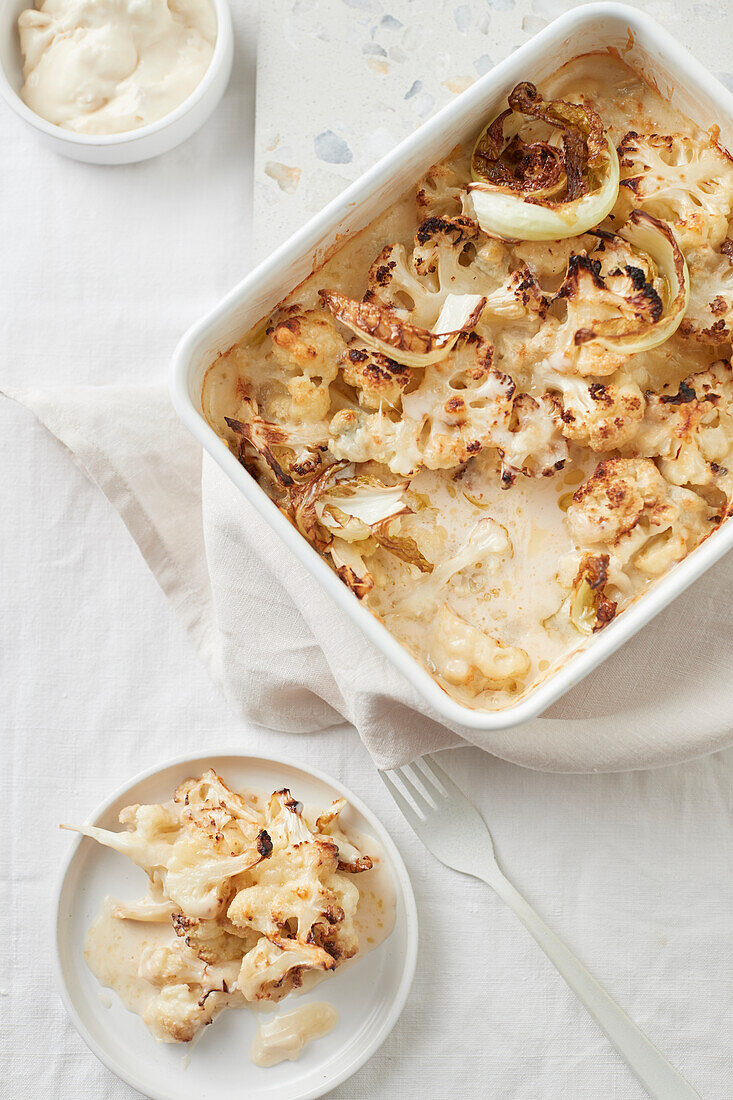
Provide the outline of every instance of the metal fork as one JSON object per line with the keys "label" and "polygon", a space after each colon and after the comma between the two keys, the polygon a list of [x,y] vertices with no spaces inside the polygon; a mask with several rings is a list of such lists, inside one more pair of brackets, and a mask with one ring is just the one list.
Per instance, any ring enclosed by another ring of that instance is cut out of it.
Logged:
{"label": "metal fork", "polygon": [[414,764],[378,773],[409,824],[430,852],[446,866],[487,883],[513,910],[652,1097],[656,1100],[700,1100],[699,1094],[691,1087],[562,942],[545,924],[505,876],[498,866],[490,833],[480,814],[431,755],[418,759]]}

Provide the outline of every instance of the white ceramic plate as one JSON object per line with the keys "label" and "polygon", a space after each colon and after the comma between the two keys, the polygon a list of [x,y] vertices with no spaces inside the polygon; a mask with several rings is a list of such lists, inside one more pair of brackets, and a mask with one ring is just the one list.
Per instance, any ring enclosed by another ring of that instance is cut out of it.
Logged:
{"label": "white ceramic plate", "polygon": [[249,1050],[259,1020],[254,1012],[234,1010],[221,1014],[192,1047],[157,1043],[139,1018],[126,1010],[114,992],[100,986],[85,964],[82,941],[106,893],[125,899],[140,898],[146,883],[145,873],[120,854],[81,836],[74,842],[61,877],[57,895],[56,952],[57,977],[63,1001],[77,1029],[91,1050],[111,1071],[152,1100],[306,1100],[324,1095],[359,1069],[387,1037],[403,1009],[414,975],[418,939],[415,900],[405,866],[392,840],[378,820],[351,791],[321,772],[253,755],[211,755],[183,757],[138,776],[114,793],[88,820],[95,825],[119,830],[117,815],[126,804],[165,801],[182,780],[213,766],[228,783],[270,791],[288,785],[300,800],[327,803],[341,794],[349,801],[348,824],[378,841],[394,881],[397,908],[395,926],[389,938],[361,961],[331,977],[298,1000],[284,1002],[288,1008],[312,1000],[328,1000],[338,1010],[339,1021],[333,1033],[310,1044],[299,1060],[263,1070],[250,1063]]}

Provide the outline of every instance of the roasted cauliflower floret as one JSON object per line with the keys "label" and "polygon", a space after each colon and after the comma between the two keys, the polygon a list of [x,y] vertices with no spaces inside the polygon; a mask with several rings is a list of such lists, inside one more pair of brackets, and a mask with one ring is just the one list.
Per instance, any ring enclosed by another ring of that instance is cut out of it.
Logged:
{"label": "roasted cauliflower floret", "polygon": [[198,779],[188,779],[174,791],[174,802],[181,807],[181,819],[195,830],[200,830],[212,847],[227,855],[238,855],[255,841],[260,833],[261,819],[243,797],[230,789],[212,768]]}
{"label": "roasted cauliflower floret", "polygon": [[197,838],[183,836],[178,840],[161,876],[165,878],[165,892],[175,904],[192,917],[207,918],[217,917],[225,908],[233,891],[232,879],[246,871],[250,870],[270,854],[270,843],[266,833],[263,829],[250,846],[236,856],[209,856],[202,848]]}
{"label": "roasted cauliflower floret", "polygon": [[714,248],[718,248],[725,237],[733,199],[733,161],[710,137],[694,138],[677,133],[670,135],[651,134],[645,137],[631,130],[625,135],[618,148],[622,179],[619,200],[616,211],[622,219],[630,208],[641,209],[670,224],[683,250],[707,244]]}
{"label": "roasted cauliflower floret", "polygon": [[638,454],[657,458],[662,475],[673,484],[695,488],[714,487],[724,494],[728,508],[733,498],[733,479],[731,475],[733,438],[733,371],[728,360],[720,360],[708,370],[691,375],[680,384],[676,393],[669,386],[659,394],[647,393],[644,418],[637,436],[627,448]]}
{"label": "roasted cauliflower floret", "polygon": [[353,341],[342,357],[341,374],[345,382],[357,390],[359,403],[365,408],[372,410],[378,410],[383,404],[392,409],[399,408],[403,392],[412,380],[413,374],[412,368],[400,364],[378,352],[359,347]]}
{"label": "roasted cauliflower floret", "polygon": [[527,393],[515,396],[510,420],[494,432],[493,439],[502,458],[501,479],[504,488],[509,488],[514,482],[518,473],[531,477],[545,477],[552,476],[563,468],[568,456],[567,444],[562,432],[563,426],[560,404],[551,394],[545,394],[536,399]]}
{"label": "roasted cauliflower floret", "polygon": [[337,839],[311,828],[302,815],[302,806],[294,800],[287,788],[273,794],[268,807],[267,824],[274,845],[267,871],[257,876],[256,881],[240,890],[229,906],[227,917],[235,926],[261,933],[270,943],[260,942],[243,958],[239,987],[248,1000],[271,996],[272,990],[300,984],[304,969],[329,969],[358,952],[358,937],[354,922],[359,896],[358,889],[339,868],[368,869],[372,864],[370,859],[357,855],[358,868],[352,858],[353,844],[349,846],[349,863],[341,863]]}
{"label": "roasted cauliflower floret", "polygon": [[567,439],[600,453],[615,450],[629,443],[635,436],[644,415],[644,397],[639,387],[632,383],[624,385],[593,383],[587,384],[584,380],[567,379],[562,386],[562,410],[563,433]]}
{"label": "roasted cauliflower floret", "polygon": [[[668,484],[650,459],[629,459],[617,458],[601,462],[588,480],[576,492],[567,513],[567,522],[572,537],[578,549],[604,549],[610,554],[612,568],[628,573],[635,571],[647,577],[658,576],[684,557],[710,532],[715,510],[701,497],[692,491]],[[614,573],[614,584],[619,585],[618,575]]]}
{"label": "roasted cauliflower floret", "polygon": [[303,973],[310,970],[323,971],[335,969],[336,962],[326,951],[314,945],[286,939],[271,940],[262,938],[254,949],[243,958],[237,984],[239,989],[247,1001],[266,1000],[276,1001],[302,984]]}
{"label": "roasted cauliflower floret", "polygon": [[204,919],[188,917],[181,910],[175,909],[170,918],[174,931],[197,958],[208,964],[215,965],[241,959],[242,955],[253,946],[254,940],[249,932],[234,925],[221,913],[214,919]]}
{"label": "roasted cauliflower floret", "polygon": [[570,256],[584,251],[590,253],[598,246],[598,240],[588,233],[577,237],[570,237],[555,241],[517,241],[513,250],[515,254],[541,282],[543,287],[557,290],[567,271]]}
{"label": "roasted cauliflower floret", "polygon": [[367,277],[366,301],[376,301],[398,311],[403,311],[405,317],[409,316],[412,323],[428,329],[432,328],[438,318],[445,294],[441,290],[437,280],[428,283],[419,277],[404,245],[397,243],[385,246],[370,268]]}
{"label": "roasted cauliflower floret", "polygon": [[527,652],[518,647],[506,645],[473,625],[452,610],[447,604],[443,604],[432,627],[428,644],[428,660],[432,668],[450,684],[466,688],[474,695],[486,690],[506,689],[515,685],[525,677],[531,665]]}
{"label": "roasted cauliflower floret", "polygon": [[465,215],[470,217],[472,213],[472,205],[466,187],[467,173],[461,174],[456,168],[444,163],[439,163],[432,166],[417,184],[416,197],[417,208],[422,218],[434,216],[452,216]]}
{"label": "roasted cauliflower floret", "polygon": [[486,303],[481,317],[484,330],[498,319],[522,320],[544,315],[546,301],[532,273],[525,267],[513,272],[509,268],[507,251],[500,242],[487,238],[478,239],[478,226],[468,218],[430,217],[418,228],[411,255],[400,243],[386,246],[374,262],[368,274],[365,301],[382,303],[397,311],[403,311],[412,323],[430,330],[434,326],[448,294],[466,294],[486,296]]}
{"label": "roasted cauliflower floret", "polygon": [[511,415],[514,384],[508,376],[492,369],[492,347],[471,333],[442,361],[426,368],[420,386],[402,396],[402,415],[399,421],[390,420],[382,411],[368,415],[348,410],[337,413],[331,422],[330,451],[338,459],[360,462],[373,460],[387,465],[392,472],[406,476],[422,466],[432,469],[453,468],[468,460],[490,442],[498,424],[507,423]]}
{"label": "roasted cauliflower floret", "polygon": [[468,460],[490,444],[499,426],[507,424],[511,415],[514,384],[509,376],[492,368],[492,347],[471,333],[446,360],[427,369],[419,387],[402,398],[403,418],[413,423],[422,464],[431,469],[453,468]]}
{"label": "roasted cauliflower floret", "polygon": [[544,307],[544,300],[530,272],[525,268],[518,272],[510,272],[507,248],[497,240],[480,235],[477,224],[466,217],[452,218],[431,217],[425,220],[416,233],[411,262],[415,274],[437,293],[464,293],[485,295],[487,300],[483,316],[484,322],[488,316],[516,318],[523,317],[527,311]]}
{"label": "roasted cauliflower floret", "polygon": [[293,412],[306,421],[319,421],[327,415],[330,405],[330,383],[335,380],[346,344],[329,314],[321,310],[303,310],[294,305],[266,330],[272,342],[275,358],[285,376],[285,384],[291,399]]}
{"label": "roasted cauliflower floret", "polygon": [[613,266],[607,275],[603,274],[603,258],[580,253],[571,255],[565,278],[553,301],[566,308],[564,320],[551,316],[536,337],[537,345],[546,349],[546,359],[557,372],[572,375],[608,377],[621,367],[628,356],[623,351],[609,348],[599,338],[610,328],[656,322],[661,318],[663,310],[662,300],[642,269],[630,264],[620,268]]}
{"label": "roasted cauliflower floret", "polygon": [[726,238],[720,253],[707,246],[689,251],[687,259],[690,276],[690,297],[687,311],[679,330],[681,335],[691,340],[714,346],[730,342],[733,338],[733,240]]}
{"label": "roasted cauliflower floret", "polygon": [[393,473],[408,477],[423,465],[414,423],[403,418],[399,420],[390,419],[383,409],[373,413],[362,410],[344,409],[335,414],[330,423],[328,446],[331,453],[337,460],[358,463],[376,461],[388,467]]}
{"label": "roasted cauliflower floret", "polygon": [[[647,459],[624,459],[616,458],[600,462],[591,477],[576,491],[567,512],[567,522],[574,541],[578,546],[611,545],[634,529],[643,517],[648,514],[653,524],[666,518],[666,500],[668,487],[653,462]],[[654,516],[659,513],[659,521]]]}
{"label": "roasted cauliflower floret", "polygon": [[213,989],[223,990],[229,976],[232,987],[238,973],[238,966],[216,965],[211,966],[188,950],[183,941],[175,940],[171,944],[149,945],[141,953],[137,975],[160,989],[171,984],[185,983],[190,986],[197,986],[207,992]]}
{"label": "roasted cauliflower floret", "polygon": [[142,1015],[143,1021],[156,1039],[162,1042],[190,1042],[226,1005],[228,998],[226,994],[213,992],[200,1001],[201,993],[185,984],[168,985],[151,999]]}

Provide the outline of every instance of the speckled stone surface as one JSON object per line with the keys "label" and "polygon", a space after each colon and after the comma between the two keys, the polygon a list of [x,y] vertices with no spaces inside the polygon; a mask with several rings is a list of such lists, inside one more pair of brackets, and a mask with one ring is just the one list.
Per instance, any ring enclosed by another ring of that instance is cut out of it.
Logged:
{"label": "speckled stone surface", "polygon": [[[259,45],[255,179],[254,253],[260,259],[428,117],[555,18],[580,4],[571,0],[272,0],[262,4]],[[733,89],[733,0],[653,0],[634,4],[659,21]]]}

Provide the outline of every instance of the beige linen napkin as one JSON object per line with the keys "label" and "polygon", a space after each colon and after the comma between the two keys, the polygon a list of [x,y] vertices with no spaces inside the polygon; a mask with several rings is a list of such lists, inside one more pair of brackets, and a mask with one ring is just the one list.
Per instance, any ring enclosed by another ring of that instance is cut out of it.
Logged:
{"label": "beige linen napkin", "polygon": [[655,766],[698,756],[733,743],[733,635],[729,623],[733,599],[733,556],[723,560],[613,657],[550,709],[546,716],[518,728],[493,733],[449,728],[337,607],[207,455],[177,420],[164,385],[88,387],[7,392],[35,413],[116,508],[216,682],[240,713],[269,728],[308,732],[347,720],[353,723],[380,768],[466,739],[505,759],[540,770],[603,771]]}

